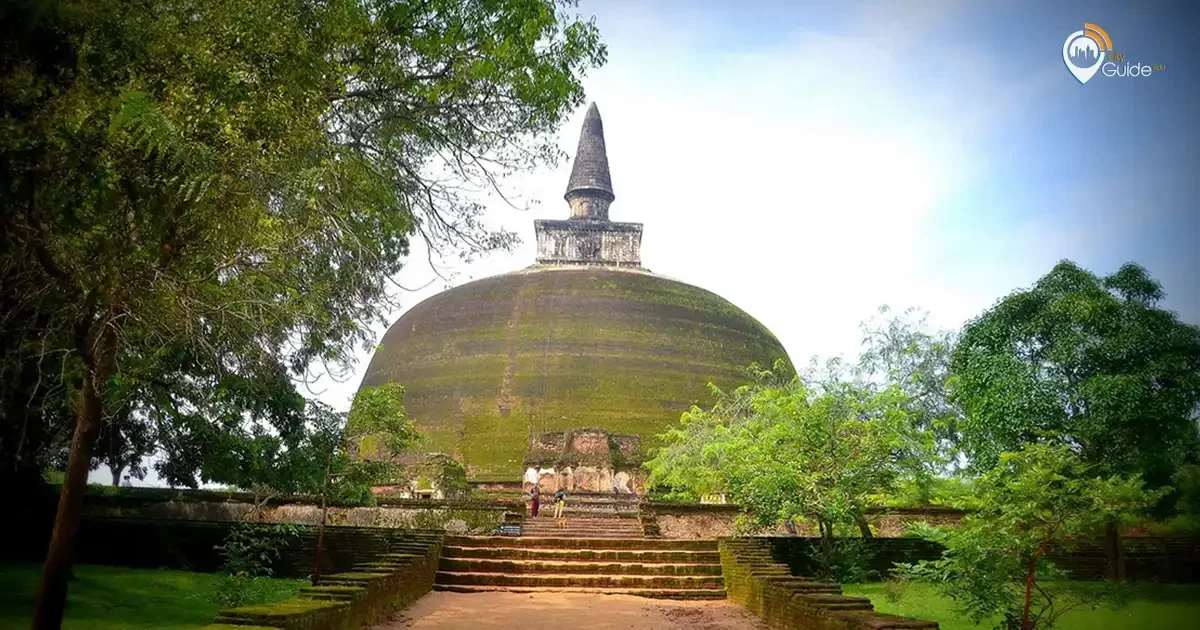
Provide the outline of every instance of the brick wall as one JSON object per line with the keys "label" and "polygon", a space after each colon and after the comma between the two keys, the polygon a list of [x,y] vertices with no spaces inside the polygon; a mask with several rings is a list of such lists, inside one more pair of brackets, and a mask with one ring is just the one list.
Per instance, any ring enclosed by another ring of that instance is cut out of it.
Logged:
{"label": "brick wall", "polygon": [[[218,521],[196,521],[85,517],[74,544],[74,556],[77,563],[144,568],[166,568],[204,572],[218,571],[222,561],[214,546],[221,544],[235,523]],[[347,571],[357,564],[371,561],[389,550],[393,542],[412,535],[413,530],[333,526],[327,526],[323,546],[322,573]],[[299,536],[290,539],[272,568],[276,576],[302,578],[309,576],[313,569],[317,527],[301,525]],[[40,562],[45,551],[34,546],[10,545],[6,551],[8,561]],[[21,552],[32,547],[34,552]]]}

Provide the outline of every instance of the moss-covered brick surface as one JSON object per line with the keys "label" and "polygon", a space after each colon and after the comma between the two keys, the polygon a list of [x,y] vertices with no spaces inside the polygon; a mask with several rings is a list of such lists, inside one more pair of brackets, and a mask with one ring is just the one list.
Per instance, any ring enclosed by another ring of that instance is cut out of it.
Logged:
{"label": "moss-covered brick surface", "polygon": [[786,565],[775,560],[768,540],[748,538],[733,538],[720,541],[719,550],[724,584],[728,599],[747,608],[763,619],[769,627],[785,630],[937,630],[939,624],[935,622],[890,615],[876,612],[868,599],[843,596],[838,584],[817,582],[801,576],[794,576]]}
{"label": "moss-covered brick surface", "polygon": [[302,588],[297,598],[277,603],[222,610],[216,621],[220,624],[245,624],[297,630],[355,630],[376,624],[431,590],[442,547],[441,535],[415,534],[390,541],[393,549],[406,549],[406,553],[381,553],[379,562],[360,563],[365,569],[324,575],[319,586]]}
{"label": "moss-covered brick surface", "polygon": [[743,382],[743,370],[754,361],[766,366],[787,355],[778,340],[758,321],[719,296],[702,289],[645,272],[597,268],[535,268],[479,280],[436,295],[415,306],[388,330],[370,363],[362,384],[365,388],[393,381],[406,386],[405,408],[432,442],[430,449],[450,453],[465,464],[471,480],[519,479],[531,435],[586,426],[640,435],[646,451],[657,446],[655,436],[679,421],[680,414],[691,405],[711,403],[708,382],[731,388]]}

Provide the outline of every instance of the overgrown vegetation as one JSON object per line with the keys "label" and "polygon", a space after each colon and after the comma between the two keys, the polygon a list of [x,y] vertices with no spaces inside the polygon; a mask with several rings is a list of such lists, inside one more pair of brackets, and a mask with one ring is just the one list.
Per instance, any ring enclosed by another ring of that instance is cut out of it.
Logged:
{"label": "overgrown vegetation", "polygon": [[274,564],[280,557],[281,552],[288,542],[299,534],[299,527],[291,524],[266,525],[239,523],[232,528],[223,542],[214,548],[223,559],[221,570],[224,575],[213,593],[213,600],[225,607],[233,607],[270,601],[277,587],[269,580],[274,574]]}
{"label": "overgrown vegetation", "polygon": [[1018,452],[1002,454],[996,467],[976,479],[969,514],[961,528],[923,528],[922,535],[947,547],[941,559],[898,567],[900,576],[933,583],[956,604],[956,611],[976,622],[998,618],[1003,621],[997,626],[1008,630],[1050,629],[1063,613],[1082,605],[1099,606],[1106,600],[1093,588],[1087,597],[1078,596],[1077,584],[1045,557],[1054,549],[1070,549],[1072,545],[1100,534],[1107,523],[1134,520],[1165,491],[1145,492],[1140,478],[1098,477],[1069,447],[1059,444],[1028,444]]}
{"label": "overgrown vegetation", "polygon": [[665,445],[648,464],[651,485],[687,490],[698,495],[724,491],[745,508],[754,525],[767,528],[802,518],[816,522],[824,540],[832,540],[836,524],[857,525],[864,536],[871,536],[863,514],[875,496],[890,491],[907,468],[920,461],[912,456],[923,448],[923,434],[911,421],[904,394],[894,387],[878,391],[836,378],[819,381],[759,369],[754,382],[728,393],[713,389],[718,401],[710,411],[695,407],[684,415],[681,426],[664,435]]}
{"label": "overgrown vegetation", "polygon": [[[6,351],[0,364],[0,425],[5,475],[56,459],[66,471],[34,626],[59,627],[87,471],[101,454],[120,467],[148,443],[158,450],[160,476],[173,484],[195,486],[202,478],[248,488],[241,476],[281,490],[270,474],[292,462],[310,419],[294,384],[318,371],[337,374],[390,305],[389,290],[415,236],[427,242],[432,256],[479,253],[513,246],[515,235],[481,223],[482,203],[470,191],[493,189],[498,177],[555,162],[561,155],[551,133],[583,99],[581,76],[605,60],[595,24],[575,18],[564,0],[434,1],[188,0],[23,0],[5,5],[0,53],[0,235],[0,326]],[[147,441],[133,439],[137,422],[151,431]]]}
{"label": "overgrown vegetation", "polygon": [[[964,617],[1008,629],[1048,628],[1074,607],[1099,605],[1120,591],[1080,587],[1045,559],[1051,549],[1068,549],[1077,542],[1104,536],[1110,579],[1124,579],[1120,530],[1148,518],[1150,509],[1172,518],[1150,529],[1188,533],[1200,519],[1200,433],[1200,330],[1159,307],[1163,289],[1142,268],[1130,264],[1103,278],[1064,261],[1029,289],[1015,292],[967,324],[962,333],[928,333],[912,313],[864,326],[864,350],[859,364],[819,363],[791,381],[761,370],[756,381],[721,397],[713,410],[693,408],[664,439],[666,444],[647,465],[657,491],[690,497],[724,490],[748,512],[742,522],[764,529],[791,527],[797,517],[816,521],[823,540],[830,541],[836,529],[857,522],[862,536],[871,535],[861,516],[867,505],[945,505],[969,510],[961,529],[916,528],[915,534],[941,542],[947,549],[942,559],[905,567],[898,579],[934,583]],[[849,556],[827,541],[813,553],[811,572],[847,582],[861,580]],[[891,599],[903,598],[903,581],[888,586]]]}

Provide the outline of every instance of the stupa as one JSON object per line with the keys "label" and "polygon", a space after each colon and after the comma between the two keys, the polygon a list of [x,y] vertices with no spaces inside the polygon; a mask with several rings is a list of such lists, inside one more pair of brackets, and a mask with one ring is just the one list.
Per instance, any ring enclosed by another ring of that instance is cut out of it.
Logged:
{"label": "stupa", "polygon": [[[638,443],[646,452],[658,445],[658,436],[679,423],[681,414],[691,406],[711,404],[710,383],[732,388],[744,382],[745,369],[753,362],[766,366],[788,356],[776,337],[753,317],[712,292],[650,272],[641,265],[642,224],[610,221],[609,210],[615,199],[600,114],[594,103],[588,108],[565,197],[571,210],[568,220],[535,220],[537,251],[535,265],[518,271],[469,282],[426,299],[401,316],[386,333],[366,371],[361,388],[397,381],[406,388],[405,407],[434,450],[449,454],[465,466],[470,481],[518,483],[527,476],[530,454],[545,446],[547,437],[585,429],[613,436],[614,444]],[[632,466],[638,456],[619,457]]]}

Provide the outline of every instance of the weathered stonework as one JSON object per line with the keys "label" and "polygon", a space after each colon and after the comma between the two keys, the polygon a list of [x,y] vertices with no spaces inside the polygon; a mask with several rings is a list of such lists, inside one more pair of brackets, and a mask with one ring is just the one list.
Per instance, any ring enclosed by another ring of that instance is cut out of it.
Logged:
{"label": "weathered stonework", "polygon": [[536,220],[535,225],[538,264],[555,265],[597,265],[621,267],[640,267],[640,249],[643,225],[639,223],[617,223],[606,221]]}
{"label": "weathered stonework", "polygon": [[[469,481],[519,482],[534,435],[589,426],[636,437],[648,448],[692,406],[712,404],[710,382],[724,389],[742,384],[749,364],[770,365],[788,357],[776,338],[751,316],[710,292],[649,273],[640,266],[642,224],[609,222],[609,205],[615,201],[599,112],[593,104],[587,112],[565,197],[570,207],[570,219],[535,221],[538,266],[472,282],[431,297],[405,313],[385,335],[363,378],[363,388],[396,381],[406,388],[405,408],[433,447],[464,463]],[[552,465],[563,484],[637,490],[641,483],[636,471],[593,463],[569,465],[557,462]]]}
{"label": "weathered stonework", "polygon": [[572,492],[598,492],[624,494],[638,494],[644,491],[645,474],[641,472],[641,439],[636,435],[612,435],[600,429],[576,429],[571,431],[547,433],[535,436],[525,460],[527,467],[523,479],[523,490],[527,491],[535,484],[544,492],[553,492],[562,489]]}

